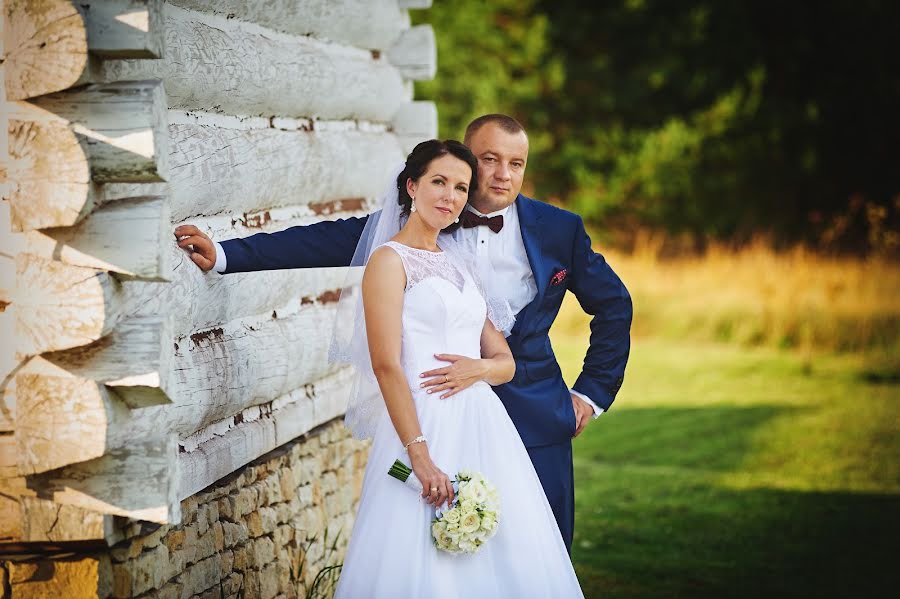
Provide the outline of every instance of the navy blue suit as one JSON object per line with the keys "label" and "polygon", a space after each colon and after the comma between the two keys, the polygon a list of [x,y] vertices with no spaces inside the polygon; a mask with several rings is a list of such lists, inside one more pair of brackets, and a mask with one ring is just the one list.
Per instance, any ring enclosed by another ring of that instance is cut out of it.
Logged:
{"label": "navy blue suit", "polygon": [[[630,346],[632,303],[626,288],[601,255],[594,252],[581,218],[574,213],[519,195],[516,201],[522,237],[538,290],[534,300],[522,309],[507,340],[516,362],[516,374],[509,383],[495,387],[527,449],[555,514],[567,547],[571,548],[574,519],[574,494],[571,439],[577,427],[571,397],[552,349],[548,332],[559,310],[566,290],[573,292],[585,312],[592,315],[590,342],[583,369],[573,388],[608,411],[622,383]],[[275,233],[259,233],[249,237],[221,242],[227,258],[226,273],[276,269],[345,266],[349,265],[365,223],[366,218],[352,218],[291,228]]]}

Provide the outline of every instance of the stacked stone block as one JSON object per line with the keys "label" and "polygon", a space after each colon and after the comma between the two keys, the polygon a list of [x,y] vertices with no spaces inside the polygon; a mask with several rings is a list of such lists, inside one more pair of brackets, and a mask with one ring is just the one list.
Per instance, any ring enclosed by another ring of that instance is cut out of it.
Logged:
{"label": "stacked stone block", "polygon": [[352,439],[337,419],[255,460],[224,479],[181,502],[183,522],[175,526],[134,522],[128,527],[125,540],[108,549],[77,557],[1,562],[2,599],[37,598],[105,598],[227,599],[240,597],[265,599],[303,597],[321,569],[340,564],[348,541],[362,483],[369,444]]}

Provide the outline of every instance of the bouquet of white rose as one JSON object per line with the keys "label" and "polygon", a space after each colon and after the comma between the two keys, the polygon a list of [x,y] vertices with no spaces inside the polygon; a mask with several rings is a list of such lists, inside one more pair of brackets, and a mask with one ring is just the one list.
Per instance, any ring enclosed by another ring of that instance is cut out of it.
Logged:
{"label": "bouquet of white rose", "polygon": [[[432,523],[432,538],[437,549],[452,553],[475,553],[491,537],[496,533],[499,523],[500,502],[498,492],[481,473],[465,470],[458,473],[452,483],[455,495],[452,505],[437,508]],[[421,493],[423,487],[409,466],[397,459],[387,473]]]}

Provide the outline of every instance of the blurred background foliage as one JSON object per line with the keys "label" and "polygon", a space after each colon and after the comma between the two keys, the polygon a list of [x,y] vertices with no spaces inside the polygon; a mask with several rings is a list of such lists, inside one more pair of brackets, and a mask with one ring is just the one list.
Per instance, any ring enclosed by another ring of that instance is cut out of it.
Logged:
{"label": "blurred background foliage", "polygon": [[[442,137],[461,138],[469,120],[487,112],[504,112],[519,118],[529,131],[531,146],[524,193],[580,212],[589,222],[596,247],[628,286],[634,303],[631,354],[622,388],[612,408],[575,440],[576,522],[573,560],[586,597],[848,597],[889,595],[900,583],[892,561],[900,531],[900,192],[900,55],[894,46],[900,3],[872,0],[811,2],[660,0],[436,0],[428,11],[412,11],[414,20],[434,25],[438,47],[438,76],[417,86],[417,97],[437,103]],[[551,330],[553,348],[569,384],[581,373],[590,318],[570,294]]]}
{"label": "blurred background foliage", "polygon": [[713,240],[741,243],[763,234],[778,244],[806,243],[823,250],[895,256],[900,244],[900,156],[895,147],[900,135],[900,56],[892,41],[900,15],[900,4],[875,0],[802,2],[683,0],[679,2],[628,0],[585,2],[574,0],[437,0],[430,10],[412,12],[415,21],[433,24],[438,40],[438,76],[417,86],[417,97],[437,102],[442,136],[461,138],[466,122],[483,113],[504,112],[517,117],[529,130],[531,147],[525,193],[568,207],[628,245],[634,232],[649,229],[675,234],[694,246]]}

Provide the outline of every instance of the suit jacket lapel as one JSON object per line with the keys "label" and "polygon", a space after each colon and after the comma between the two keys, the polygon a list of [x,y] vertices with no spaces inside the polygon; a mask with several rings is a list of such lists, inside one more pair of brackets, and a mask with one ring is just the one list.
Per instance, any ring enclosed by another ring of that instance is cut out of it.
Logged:
{"label": "suit jacket lapel", "polygon": [[533,301],[523,308],[519,314],[514,329],[521,331],[522,321],[531,320],[530,315],[535,306],[540,305],[545,289],[546,271],[542,253],[542,233],[541,229],[542,219],[535,206],[536,202],[520,194],[516,200],[516,204],[521,234],[528,259],[534,276],[537,289],[537,293]]}

